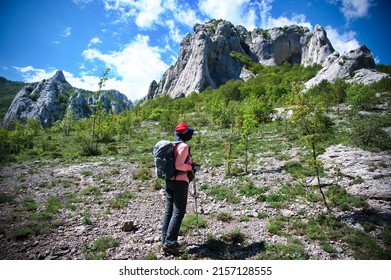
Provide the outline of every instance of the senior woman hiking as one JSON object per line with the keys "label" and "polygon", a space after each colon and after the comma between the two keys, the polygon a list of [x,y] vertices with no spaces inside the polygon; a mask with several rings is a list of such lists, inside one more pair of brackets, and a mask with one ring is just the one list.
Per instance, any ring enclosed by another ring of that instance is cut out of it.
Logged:
{"label": "senior woman hiking", "polygon": [[165,186],[165,211],[163,219],[162,236],[162,248],[165,253],[175,255],[180,255],[182,252],[177,241],[181,224],[186,212],[189,182],[193,179],[194,172],[199,170],[199,166],[193,162],[190,152],[190,147],[186,142],[192,139],[194,129],[183,122],[182,122],[175,127],[174,136],[174,160],[176,172],[175,176],[167,179]]}

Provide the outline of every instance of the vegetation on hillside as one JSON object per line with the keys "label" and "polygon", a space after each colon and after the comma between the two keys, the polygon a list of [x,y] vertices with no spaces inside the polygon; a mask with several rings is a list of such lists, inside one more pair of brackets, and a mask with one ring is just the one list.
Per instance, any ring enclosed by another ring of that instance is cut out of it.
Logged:
{"label": "vegetation on hillside", "polygon": [[19,92],[26,84],[22,82],[18,82],[10,81],[4,78],[5,77],[0,77],[0,119],[1,121],[4,117],[11,103],[17,92]]}
{"label": "vegetation on hillside", "polygon": [[[195,160],[205,168],[225,166],[226,176],[242,176],[243,181],[240,185],[230,186],[217,185],[213,186],[203,185],[202,190],[208,195],[218,200],[225,199],[229,203],[237,204],[241,196],[255,196],[259,202],[268,202],[272,208],[282,207],[284,203],[296,200],[311,202],[324,201],[331,210],[340,209],[347,210],[360,207],[368,211],[368,207],[362,200],[354,198],[336,186],[323,190],[319,184],[320,192],[307,191],[301,182],[289,187],[286,183],[277,193],[269,194],[259,186],[254,186],[247,175],[254,166],[257,153],[266,152],[281,159],[290,159],[283,151],[298,146],[303,152],[299,158],[286,163],[283,168],[298,179],[312,176],[321,177],[323,170],[316,157],[332,144],[344,144],[358,146],[375,152],[391,150],[391,137],[383,128],[391,126],[390,110],[388,105],[391,100],[391,79],[384,79],[371,85],[350,85],[339,79],[334,83],[324,82],[305,93],[301,90],[303,82],[314,76],[320,66],[307,67],[285,64],[281,66],[259,67],[249,64],[249,68],[258,75],[245,82],[231,80],[216,89],[209,88],[200,93],[191,93],[185,98],[174,99],[167,95],[161,95],[154,99],[139,104],[131,110],[117,115],[98,110],[91,119],[75,120],[71,112],[51,127],[42,129],[36,121],[30,120],[26,124],[16,123],[12,131],[0,127],[0,159],[3,163],[55,159],[63,163],[88,161],[95,155],[121,157],[127,161],[138,163],[140,172],[131,175],[152,185],[156,191],[162,184],[152,176],[153,159],[151,153],[153,145],[163,138],[172,139],[172,132],[177,122],[184,121],[197,129],[192,141]],[[309,239],[318,241],[324,250],[333,251],[329,241],[342,240],[354,251],[356,258],[371,259],[389,259],[391,255],[389,250],[391,232],[389,226],[382,226],[382,233],[385,237],[386,249],[378,245],[370,235],[377,221],[368,221],[365,231],[359,231],[348,227],[330,213],[323,216],[299,218],[269,217],[268,232],[284,235],[284,228],[299,234],[306,234]],[[258,244],[265,250],[256,257],[262,259],[305,259],[304,244],[291,236],[287,236],[288,243],[284,245]],[[220,238],[210,235],[206,245],[219,258],[228,258],[233,256],[232,248],[245,241],[245,235],[239,230],[225,234]],[[31,219],[32,224],[13,233],[9,238],[20,239],[43,233],[49,228],[56,226],[55,217],[41,228],[35,225],[46,215],[55,216],[55,212],[64,205],[58,205],[49,212],[40,212]],[[117,245],[116,239],[100,240],[106,246],[95,245],[85,248],[86,258],[103,258],[106,250]],[[123,207],[134,195],[130,194],[111,207]],[[24,211],[31,212],[37,210],[33,202],[25,201]],[[216,218],[224,223],[232,218],[229,213],[220,213]],[[0,193],[0,200],[6,202],[13,199],[4,193]],[[183,229],[184,235],[194,226],[190,220]],[[85,219],[87,224],[90,216],[87,212]],[[259,218],[265,218],[259,212]]]}

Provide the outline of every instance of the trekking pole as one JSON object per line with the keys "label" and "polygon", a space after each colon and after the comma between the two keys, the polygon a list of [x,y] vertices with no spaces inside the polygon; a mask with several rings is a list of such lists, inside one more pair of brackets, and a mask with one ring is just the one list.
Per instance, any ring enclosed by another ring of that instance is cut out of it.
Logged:
{"label": "trekking pole", "polygon": [[198,202],[197,198],[196,183],[196,178],[194,170],[192,170],[193,176],[194,176],[193,183],[193,192],[195,204],[196,219],[197,235],[198,237],[200,234],[199,229],[198,212]]}

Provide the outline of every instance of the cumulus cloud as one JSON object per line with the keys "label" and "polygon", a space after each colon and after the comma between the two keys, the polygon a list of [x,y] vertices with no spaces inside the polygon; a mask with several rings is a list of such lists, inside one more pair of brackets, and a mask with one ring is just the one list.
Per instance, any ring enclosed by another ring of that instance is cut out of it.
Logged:
{"label": "cumulus cloud", "polygon": [[108,11],[113,11],[119,15],[119,21],[126,21],[130,19],[134,20],[137,26],[141,28],[151,28],[159,20],[159,16],[164,10],[161,4],[162,0],[141,0],[137,1],[119,0],[105,0],[104,3],[105,9]]}
{"label": "cumulus cloud", "polygon": [[342,5],[340,8],[340,10],[348,21],[368,16],[369,10],[369,8],[373,5],[372,0],[342,0]]}
{"label": "cumulus cloud", "polygon": [[223,19],[227,20],[231,22],[235,25],[242,25],[249,29],[253,29],[256,25],[255,22],[257,18],[256,13],[256,6],[253,5],[250,0],[228,0],[224,1],[204,0],[199,0],[199,8],[201,12],[207,15],[211,18],[218,19]]}
{"label": "cumulus cloud", "polygon": [[356,33],[352,31],[345,32],[343,33],[339,33],[338,30],[330,26],[326,26],[325,29],[327,33],[327,36],[335,49],[336,50],[341,54],[343,54],[355,49],[357,49],[360,45],[356,38]]}
{"label": "cumulus cloud", "polygon": [[293,25],[297,25],[307,27],[311,30],[313,28],[311,23],[306,20],[306,16],[302,14],[296,14],[289,18],[283,16],[276,18],[270,17],[267,19],[265,28],[269,29],[275,27],[280,27]]}
{"label": "cumulus cloud", "polygon": [[[83,56],[87,62],[91,62],[95,64],[102,63],[112,70],[106,83],[104,89],[115,89],[126,95],[129,99],[134,100],[144,98],[148,92],[150,83],[154,80],[160,80],[163,73],[170,67],[162,61],[159,47],[149,46],[149,37],[138,35],[134,40],[124,47],[121,51],[106,53],[94,48],[89,48],[83,52]],[[66,71],[63,71],[68,82],[75,87],[95,91],[98,89],[98,84],[100,76],[87,72],[81,72],[78,77]],[[31,66],[25,67],[13,67],[20,72],[21,72],[25,82],[32,83],[53,77],[57,69],[52,69],[48,70],[35,68]]]}
{"label": "cumulus cloud", "polygon": [[29,66],[21,67],[14,66],[12,67],[21,73],[22,73],[23,81],[29,83],[38,82],[44,79],[47,79],[52,77],[55,75],[56,71],[55,69],[45,70],[47,69],[34,68],[33,66]]}
{"label": "cumulus cloud", "polygon": [[164,72],[169,66],[163,62],[160,55],[161,51],[158,47],[149,46],[149,37],[138,35],[135,40],[124,47],[122,51],[107,53],[103,53],[96,49],[88,49],[83,52],[83,56],[89,61],[97,60],[102,62],[112,69],[117,78],[109,80],[106,82],[107,87],[112,87],[127,95],[132,100],[141,98],[146,96],[150,83],[154,80],[159,80]]}
{"label": "cumulus cloud", "polygon": [[182,4],[178,2],[180,1],[174,0],[168,0],[164,2],[163,6],[167,12],[168,11],[173,15],[169,17],[176,20],[175,21],[175,22],[189,27],[193,27],[196,23],[200,23],[206,21],[202,19],[197,15],[197,11],[193,9],[186,3]]}
{"label": "cumulus cloud", "polygon": [[273,0],[262,0],[259,4],[259,9],[261,25],[260,28],[268,29],[276,27],[280,27],[292,25],[296,25],[308,27],[310,29],[314,28],[311,23],[307,21],[305,14],[293,14],[291,18],[284,16],[280,16],[276,18],[272,16],[272,6]]}
{"label": "cumulus cloud", "polygon": [[102,41],[99,37],[95,37],[91,39],[88,45],[88,47],[89,47],[95,44],[102,43]]}

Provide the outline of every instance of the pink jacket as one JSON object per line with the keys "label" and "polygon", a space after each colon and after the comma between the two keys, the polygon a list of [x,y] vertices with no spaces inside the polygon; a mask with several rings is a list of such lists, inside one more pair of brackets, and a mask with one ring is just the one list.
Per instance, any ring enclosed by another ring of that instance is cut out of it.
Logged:
{"label": "pink jacket", "polygon": [[170,178],[169,180],[181,181],[185,181],[189,184],[189,179],[187,175],[187,171],[191,171],[192,170],[192,166],[191,164],[193,161],[191,157],[189,152],[189,148],[188,144],[181,142],[183,143],[176,144],[174,151],[175,167],[179,172],[178,173],[175,177]]}

